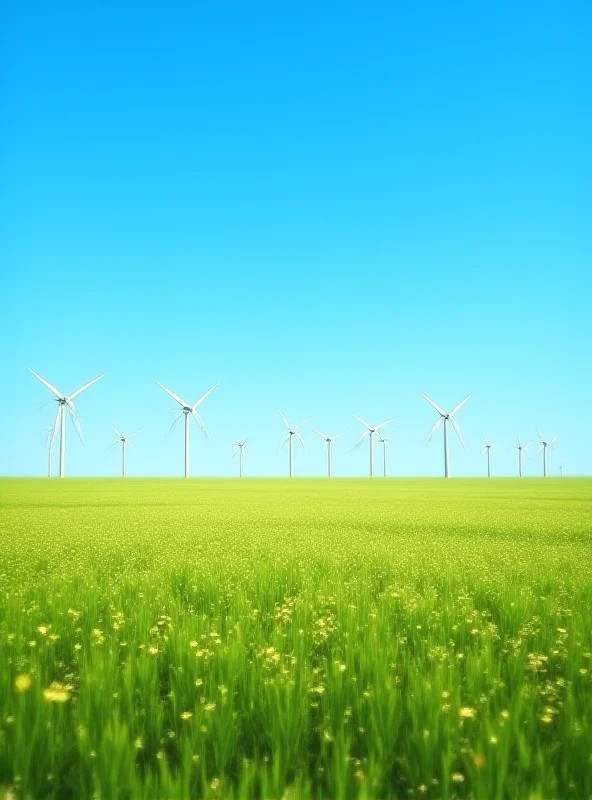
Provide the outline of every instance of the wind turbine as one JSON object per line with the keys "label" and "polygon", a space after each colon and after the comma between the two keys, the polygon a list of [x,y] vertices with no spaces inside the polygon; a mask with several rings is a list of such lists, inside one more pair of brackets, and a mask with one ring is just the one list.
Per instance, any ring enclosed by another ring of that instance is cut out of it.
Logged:
{"label": "wind turbine", "polygon": [[383,444],[383,475],[386,479],[387,475],[387,445],[392,439],[395,434],[393,433],[383,438],[379,432],[377,442]]}
{"label": "wind turbine", "polygon": [[316,429],[312,428],[312,430],[324,439],[326,447],[327,454],[328,472],[328,477],[331,478],[332,476],[332,443],[335,439],[339,438],[347,433],[347,431],[341,433],[332,437],[327,435]]}
{"label": "wind turbine", "polygon": [[518,437],[518,444],[515,448],[518,452],[519,477],[522,477],[522,456],[523,452],[526,452],[528,447],[533,443],[531,442],[527,443],[526,445],[522,445],[520,437]]}
{"label": "wind turbine", "polygon": [[299,432],[300,428],[311,418],[309,417],[306,419],[295,428],[291,428],[286,419],[280,411],[278,411],[279,414],[287,428],[288,432],[282,441],[280,447],[281,450],[286,443],[289,442],[289,474],[290,478],[293,477],[293,447],[292,442],[293,436],[296,436],[299,440],[306,453],[305,445]]}
{"label": "wind turbine", "polygon": [[122,478],[126,478],[126,450],[128,443],[131,448],[131,442],[128,441],[134,436],[135,436],[143,431],[139,430],[131,434],[126,436],[122,434],[110,423],[109,424],[112,429],[116,434],[118,438],[108,449],[115,446],[121,442],[122,446]]}
{"label": "wind turbine", "polygon": [[246,445],[248,440],[248,436],[244,441],[237,441],[233,443],[234,452],[232,453],[234,458],[238,452],[239,456],[239,477],[242,478],[243,474],[242,466],[243,448],[246,455],[247,451]]}
{"label": "wind turbine", "polygon": [[491,478],[491,450],[494,445],[497,444],[498,439],[490,444],[487,439],[483,436],[482,436],[485,446],[482,452],[482,456],[487,455],[487,466],[488,478]]}
{"label": "wind turbine", "polygon": [[74,399],[84,391],[103,377],[107,373],[104,373],[81,387],[71,394],[67,396],[62,393],[30,368],[27,369],[55,395],[58,406],[49,444],[50,454],[49,458],[51,459],[51,449],[59,426],[60,429],[60,451],[59,474],[60,478],[63,478],[65,473],[65,446],[66,424],[66,417],[68,413],[83,444],[84,440],[80,424],[74,404]]}
{"label": "wind turbine", "polygon": [[374,477],[374,462],[373,439],[374,434],[378,434],[381,428],[395,421],[394,418],[386,421],[377,426],[371,426],[363,420],[355,415],[353,415],[355,419],[365,426],[367,430],[363,432],[363,433],[353,450],[355,450],[361,446],[365,438],[369,435],[370,451],[370,478]]}
{"label": "wind turbine", "polygon": [[537,429],[537,433],[541,441],[541,445],[537,451],[533,455],[533,457],[537,455],[542,449],[543,453],[543,476],[547,478],[547,449],[549,446],[555,451],[554,444],[558,436],[553,437],[550,441],[546,441],[543,437],[538,428]]}
{"label": "wind turbine", "polygon": [[425,441],[426,446],[434,435],[442,422],[444,427],[444,465],[446,478],[450,477],[449,468],[448,438],[447,423],[451,423],[459,439],[465,450],[467,449],[457,422],[453,417],[472,395],[470,394],[454,408],[451,412],[447,413],[436,403],[424,394],[422,392],[422,396],[441,416],[434,425]]}
{"label": "wind turbine", "polygon": [[563,464],[559,465],[560,477],[562,478],[563,476]]}
{"label": "wind turbine", "polygon": [[185,419],[185,468],[184,475],[187,479],[190,474],[190,457],[189,434],[189,417],[192,416],[197,423],[206,439],[209,438],[203,421],[197,411],[197,409],[201,404],[217,386],[218,382],[214,385],[192,405],[184,400],[159,382],[155,381],[157,385],[173,398],[183,409],[177,418],[173,421],[168,433],[170,434],[178,421],[183,415]]}

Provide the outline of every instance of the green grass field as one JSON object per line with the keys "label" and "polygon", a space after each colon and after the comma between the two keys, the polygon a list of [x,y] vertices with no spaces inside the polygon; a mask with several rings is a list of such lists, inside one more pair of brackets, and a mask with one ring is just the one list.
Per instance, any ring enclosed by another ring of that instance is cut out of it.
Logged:
{"label": "green grass field", "polygon": [[588,798],[592,796],[592,480],[244,480],[4,480],[0,481],[0,798],[334,798]]}

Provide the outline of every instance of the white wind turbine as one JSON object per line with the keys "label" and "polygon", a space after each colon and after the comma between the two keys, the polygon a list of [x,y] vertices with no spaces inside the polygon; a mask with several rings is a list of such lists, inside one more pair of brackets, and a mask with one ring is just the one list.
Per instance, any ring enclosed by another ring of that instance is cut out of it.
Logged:
{"label": "white wind turbine", "polygon": [[279,414],[287,428],[288,432],[282,441],[280,447],[281,450],[286,443],[289,442],[289,474],[290,478],[293,477],[293,448],[292,439],[296,435],[306,453],[306,448],[303,440],[299,432],[300,428],[311,418],[309,417],[306,419],[295,428],[291,428],[286,419],[280,411],[278,411]]}
{"label": "white wind turbine", "polygon": [[518,445],[514,447],[518,452],[518,457],[519,477],[522,477],[522,454],[527,452],[527,448],[533,443],[531,442],[524,445],[521,444],[521,440],[519,435],[518,440]]}
{"label": "white wind turbine", "polygon": [[332,443],[335,439],[339,438],[347,433],[347,431],[341,433],[332,437],[327,435],[316,429],[310,428],[317,434],[324,439],[326,448],[327,455],[328,471],[328,477],[331,478],[332,476]]}
{"label": "white wind turbine", "polygon": [[488,478],[491,478],[491,450],[494,445],[497,444],[498,440],[490,443],[488,441],[483,435],[482,438],[485,444],[484,448],[482,452],[482,457],[486,455],[487,459],[487,466]]}
{"label": "white wind turbine", "polygon": [[440,414],[440,417],[434,425],[425,441],[426,446],[432,438],[441,424],[443,423],[444,429],[444,469],[446,478],[450,477],[449,466],[448,441],[448,436],[447,423],[451,423],[459,439],[465,450],[467,449],[457,422],[453,417],[472,395],[471,393],[462,401],[449,413],[445,412],[438,404],[422,393],[422,397]]}
{"label": "white wind turbine", "polygon": [[243,470],[242,466],[243,450],[246,456],[247,452],[247,446],[248,437],[242,441],[238,440],[233,443],[233,459],[239,453],[239,477],[243,477]]}
{"label": "white wind turbine", "polygon": [[361,446],[365,438],[369,435],[370,451],[370,478],[374,477],[374,461],[373,438],[374,434],[378,434],[381,428],[395,421],[395,417],[386,421],[377,426],[371,426],[363,420],[355,415],[353,415],[355,419],[365,426],[366,428],[353,450],[355,450]]}
{"label": "white wind turbine", "polygon": [[118,438],[108,449],[110,449],[120,443],[122,446],[122,478],[126,478],[126,468],[127,456],[126,451],[128,444],[131,448],[131,442],[129,441],[132,437],[137,435],[143,431],[139,430],[126,436],[121,433],[110,423],[108,424],[116,434]]}
{"label": "white wind turbine", "polygon": [[189,477],[190,471],[189,421],[191,415],[197,423],[206,439],[209,438],[203,421],[196,410],[212,391],[217,387],[218,383],[215,384],[193,404],[188,403],[159,382],[154,381],[182,407],[182,411],[172,424],[169,430],[169,434],[182,416],[185,416],[185,478]]}
{"label": "white wind turbine", "polygon": [[537,451],[533,455],[533,457],[537,455],[542,449],[543,453],[543,476],[547,478],[547,448],[550,447],[555,451],[554,443],[558,437],[557,436],[553,437],[550,441],[545,440],[537,427],[537,433],[541,441],[541,445]]}
{"label": "white wind turbine", "polygon": [[387,475],[387,444],[391,441],[395,434],[394,432],[387,437],[382,437],[380,433],[377,434],[377,443],[382,444],[383,448],[383,475],[386,479]]}
{"label": "white wind turbine", "polygon": [[84,440],[80,424],[74,404],[74,399],[84,391],[103,377],[107,373],[104,373],[81,387],[71,394],[67,396],[63,394],[47,381],[30,368],[27,369],[55,395],[58,406],[49,444],[50,453],[49,458],[51,461],[51,449],[59,426],[60,429],[60,452],[59,475],[62,479],[65,474],[65,451],[66,417],[68,413],[83,444]]}

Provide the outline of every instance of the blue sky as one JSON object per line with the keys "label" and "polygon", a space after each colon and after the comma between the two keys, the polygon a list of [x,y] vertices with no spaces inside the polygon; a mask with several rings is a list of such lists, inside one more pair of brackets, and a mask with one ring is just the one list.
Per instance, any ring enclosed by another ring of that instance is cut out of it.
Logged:
{"label": "blue sky", "polygon": [[[479,434],[501,439],[493,464],[495,474],[515,473],[515,438],[559,434],[551,471],[590,474],[591,332],[592,54],[588,39],[592,8],[587,2],[459,3],[30,3],[5,3],[0,22],[0,341],[2,345],[0,475],[42,475],[46,467],[44,431],[55,411],[48,392],[25,370],[28,365],[67,393],[106,370],[107,376],[78,399],[87,447],[68,429],[67,472],[71,475],[116,475],[120,464],[107,421],[126,431],[144,428],[129,459],[130,475],[180,475],[184,463],[181,425],[166,439],[174,404],[154,383],[155,378],[193,401],[217,380],[221,384],[201,407],[211,442],[192,429],[192,472],[197,475],[233,475],[229,442],[246,435],[251,445],[246,472],[264,475],[286,474],[287,452],[277,453],[283,427],[277,408],[295,423],[311,414],[311,424],[330,433],[350,430],[334,447],[335,474],[366,475],[367,448],[350,453],[361,430],[352,414],[376,423],[395,415],[398,432],[389,458],[393,475],[438,475],[442,469],[442,437],[422,448],[435,416],[420,391],[448,408],[475,392],[458,417],[469,451],[452,442],[452,474],[484,475]],[[297,474],[324,474],[323,442],[306,430],[307,453],[296,451]],[[539,460],[527,463],[526,472],[540,473]]]}

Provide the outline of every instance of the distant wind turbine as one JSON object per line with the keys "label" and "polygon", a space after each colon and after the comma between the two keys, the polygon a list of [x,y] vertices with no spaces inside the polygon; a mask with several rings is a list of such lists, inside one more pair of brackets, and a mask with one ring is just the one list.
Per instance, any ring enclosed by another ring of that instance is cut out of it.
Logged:
{"label": "distant wind turbine", "polygon": [[66,417],[68,413],[83,444],[84,440],[80,424],[73,400],[84,391],[103,377],[107,373],[104,373],[81,387],[71,394],[67,396],[62,393],[30,368],[27,369],[55,395],[58,406],[49,446],[51,460],[51,449],[59,426],[60,429],[60,451],[59,474],[60,478],[63,478],[65,474],[65,451]]}
{"label": "distant wind turbine", "polygon": [[486,455],[487,459],[487,466],[488,478],[491,478],[491,450],[494,445],[497,444],[497,440],[493,442],[489,443],[487,439],[483,435],[482,438],[485,444],[484,448],[482,452],[482,456]]}
{"label": "distant wind turbine", "polygon": [[522,446],[520,437],[518,437],[518,445],[514,447],[518,452],[518,457],[519,477],[522,477],[522,456],[523,452],[526,452],[528,447],[532,444],[532,441]]}
{"label": "distant wind turbine", "polygon": [[387,437],[382,437],[380,433],[377,434],[377,443],[382,444],[383,448],[383,475],[386,479],[387,475],[387,444],[391,441],[395,434],[394,432]]}
{"label": "distant wind turbine", "polygon": [[560,476],[562,479],[563,475],[563,465],[559,465]]}
{"label": "distant wind turbine", "polygon": [[440,417],[434,425],[425,441],[426,447],[442,423],[443,423],[444,433],[444,470],[446,479],[450,476],[449,466],[448,439],[447,423],[451,423],[464,449],[467,450],[458,424],[453,417],[472,395],[471,393],[462,401],[449,413],[445,412],[438,404],[422,393],[422,397],[440,414]]}
{"label": "distant wind turbine", "polygon": [[306,453],[306,447],[299,431],[302,427],[310,418],[305,419],[301,424],[292,429],[286,419],[280,411],[278,411],[279,414],[287,428],[288,432],[285,436],[280,445],[281,450],[286,443],[289,442],[289,474],[290,478],[293,477],[293,446],[292,439],[296,435]]}
{"label": "distant wind turbine", "polygon": [[332,476],[332,443],[335,439],[339,438],[347,433],[347,431],[341,433],[332,437],[327,435],[316,429],[312,428],[312,430],[324,439],[326,448],[327,455],[328,473],[328,477],[331,478]]}
{"label": "distant wind turbine", "polygon": [[379,434],[380,429],[389,424],[395,421],[395,418],[387,420],[379,425],[375,426],[370,425],[362,419],[354,415],[354,418],[367,428],[365,430],[353,450],[358,449],[363,443],[366,437],[369,436],[370,452],[370,478],[374,477],[374,459],[373,438],[374,434]]}
{"label": "distant wind turbine", "polygon": [[243,474],[242,462],[243,456],[243,449],[246,456],[247,452],[247,446],[248,437],[242,441],[238,440],[233,443],[233,459],[239,453],[239,477],[242,478]]}
{"label": "distant wind turbine", "polygon": [[119,438],[107,449],[110,449],[120,443],[122,446],[122,478],[126,478],[126,463],[127,457],[126,450],[128,443],[131,448],[131,442],[129,441],[132,437],[137,435],[143,431],[139,430],[126,436],[121,433],[109,422],[110,426]]}
{"label": "distant wind turbine", "polygon": [[554,443],[558,437],[557,436],[553,437],[550,441],[545,440],[540,432],[541,431],[537,428],[537,433],[541,441],[541,445],[537,451],[533,455],[534,458],[539,452],[543,451],[543,476],[547,478],[547,448],[550,447],[555,451]]}
{"label": "distant wind turbine", "polygon": [[218,385],[218,383],[215,384],[193,404],[188,403],[159,382],[155,381],[159,387],[163,389],[170,396],[182,407],[182,411],[172,424],[169,430],[169,435],[179,419],[183,416],[185,417],[185,469],[184,474],[186,478],[190,476],[190,456],[189,433],[189,417],[192,416],[197,423],[206,439],[209,438],[204,424],[197,410],[201,404]]}

